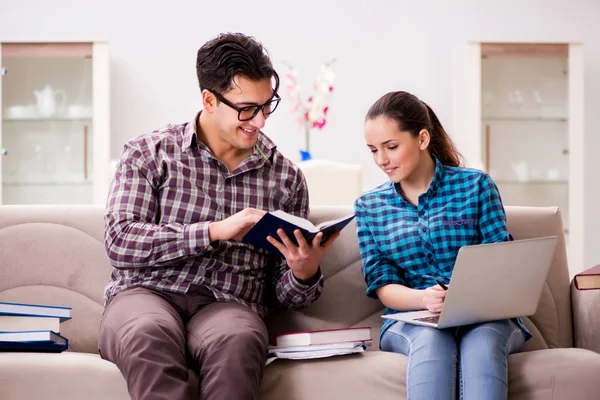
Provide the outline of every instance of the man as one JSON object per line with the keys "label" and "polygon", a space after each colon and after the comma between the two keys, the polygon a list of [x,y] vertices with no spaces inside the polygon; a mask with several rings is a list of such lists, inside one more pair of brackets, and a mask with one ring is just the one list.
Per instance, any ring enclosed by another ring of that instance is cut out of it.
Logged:
{"label": "man", "polygon": [[279,209],[304,218],[308,218],[308,195],[305,180],[299,169],[279,152],[273,142],[260,131],[269,115],[277,108],[279,79],[262,45],[250,37],[240,34],[223,34],[201,46],[197,58],[197,72],[204,109],[189,123],[168,126],[131,140],[125,146],[109,196],[105,218],[105,246],[114,270],[105,292],[106,304],[101,325],[99,347],[102,357],[116,363],[126,379],[132,399],[188,399],[188,366],[198,371],[200,399],[257,399],[268,343],[267,330],[263,321],[270,293],[281,305],[297,309],[306,307],[318,298],[324,286],[318,263],[337,235],[320,245],[321,235],[308,244],[296,231],[297,246],[280,230],[278,239],[268,238],[283,254],[281,258],[242,242],[241,238],[266,212]]}

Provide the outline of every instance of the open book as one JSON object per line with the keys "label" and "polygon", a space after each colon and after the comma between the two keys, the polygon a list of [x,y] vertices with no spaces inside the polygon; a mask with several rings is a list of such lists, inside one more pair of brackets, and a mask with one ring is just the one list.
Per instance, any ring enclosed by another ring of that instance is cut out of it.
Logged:
{"label": "open book", "polygon": [[243,238],[242,240],[262,249],[278,254],[281,254],[276,248],[267,241],[267,236],[271,236],[279,241],[277,230],[280,228],[284,230],[287,236],[297,245],[297,242],[294,235],[294,230],[299,229],[310,244],[317,233],[322,232],[323,234],[322,242],[326,241],[329,236],[334,233],[340,231],[354,218],[354,214],[348,215],[338,219],[324,222],[315,226],[308,220],[292,215],[280,210],[272,212],[266,213],[251,229]]}

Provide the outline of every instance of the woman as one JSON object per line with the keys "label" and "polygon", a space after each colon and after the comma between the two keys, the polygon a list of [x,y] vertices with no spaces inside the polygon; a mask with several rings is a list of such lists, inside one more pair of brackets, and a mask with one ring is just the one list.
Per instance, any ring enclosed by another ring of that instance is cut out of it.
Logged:
{"label": "woman", "polygon": [[[375,162],[391,180],[361,196],[355,203],[357,230],[368,296],[379,299],[386,307],[386,313],[426,309],[435,312],[441,311],[446,292],[436,281],[449,282],[460,246],[509,240],[504,210],[496,185],[485,172],[460,167],[460,155],[432,109],[412,94],[405,92],[393,92],[382,96],[368,111],[364,128],[366,142]],[[407,390],[409,399],[452,399],[458,396],[465,399],[507,399],[507,358],[509,354],[521,351],[525,341],[531,336],[520,319],[504,320],[440,330],[385,319],[381,328],[380,345],[382,350],[408,355]]]}

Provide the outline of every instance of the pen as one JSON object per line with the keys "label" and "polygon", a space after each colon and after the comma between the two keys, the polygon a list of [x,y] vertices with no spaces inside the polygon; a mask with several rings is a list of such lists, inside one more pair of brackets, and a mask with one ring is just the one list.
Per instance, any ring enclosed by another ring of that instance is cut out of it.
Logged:
{"label": "pen", "polygon": [[440,286],[441,287],[443,288],[441,289],[447,290],[448,288],[444,282],[439,279],[436,279],[436,281]]}

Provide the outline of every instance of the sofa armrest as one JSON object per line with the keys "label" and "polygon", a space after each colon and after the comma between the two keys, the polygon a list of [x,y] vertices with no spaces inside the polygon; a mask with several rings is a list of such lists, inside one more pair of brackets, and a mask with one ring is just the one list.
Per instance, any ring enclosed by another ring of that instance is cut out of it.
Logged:
{"label": "sofa armrest", "polygon": [[591,350],[600,354],[600,289],[586,290],[579,290],[575,288],[574,282],[571,282],[571,293],[574,336],[574,343],[575,347]]}

